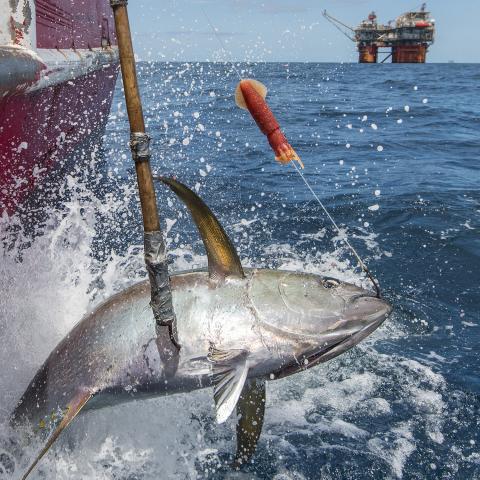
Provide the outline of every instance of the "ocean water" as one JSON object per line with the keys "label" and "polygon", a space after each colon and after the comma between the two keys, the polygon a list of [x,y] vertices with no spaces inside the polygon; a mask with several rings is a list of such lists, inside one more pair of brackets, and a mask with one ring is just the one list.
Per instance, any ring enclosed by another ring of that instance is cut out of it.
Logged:
{"label": "ocean water", "polygon": [[[233,419],[222,426],[215,425],[212,394],[209,390],[125,405],[80,416],[42,462],[32,478],[81,479],[209,479],[232,478],[290,480],[319,479],[480,479],[480,237],[480,65],[235,64],[242,76],[260,79],[269,89],[268,100],[290,142],[303,159],[307,179],[373,271],[395,310],[387,322],[366,341],[337,359],[306,372],[268,384],[264,431],[253,463],[240,473],[230,472],[228,466],[235,444]],[[133,170],[128,148],[128,121],[119,81],[102,145],[85,148],[75,160],[55,200],[43,203],[34,222],[25,213],[0,220],[2,259],[0,267],[0,363],[0,438],[8,446],[7,416],[45,358],[83,314],[103,299],[143,277],[142,237]],[[154,139],[152,167],[156,173],[173,175],[196,190],[221,220],[245,265],[310,271],[368,285],[350,254],[292,167],[279,165],[248,113],[236,108],[232,95],[239,78],[230,64],[141,63],[139,73],[148,131]],[[158,186],[159,203],[173,271],[205,266],[205,252],[187,212],[165,188]],[[0,453],[0,478],[10,478],[7,458],[12,458],[7,446]]]}

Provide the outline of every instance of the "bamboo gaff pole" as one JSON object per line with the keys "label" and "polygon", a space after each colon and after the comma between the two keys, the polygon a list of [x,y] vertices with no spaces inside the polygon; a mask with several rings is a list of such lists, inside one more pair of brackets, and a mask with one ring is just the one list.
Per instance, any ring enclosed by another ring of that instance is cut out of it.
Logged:
{"label": "bamboo gaff pole", "polygon": [[146,133],[142,105],[138,85],[135,61],[128,15],[127,8],[127,0],[110,0],[114,15],[120,61],[127,109],[131,132],[130,147],[135,164],[143,221],[146,265],[149,275],[151,290],[151,303],[159,335],[167,326],[169,336],[175,348],[179,348],[176,338],[176,319],[173,309],[171,292],[163,236],[161,230],[154,186],[150,165],[150,138]]}

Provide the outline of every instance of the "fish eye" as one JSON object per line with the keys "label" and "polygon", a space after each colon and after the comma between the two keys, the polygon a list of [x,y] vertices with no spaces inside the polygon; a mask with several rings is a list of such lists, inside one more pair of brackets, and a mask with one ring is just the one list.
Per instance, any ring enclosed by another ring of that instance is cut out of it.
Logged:
{"label": "fish eye", "polygon": [[338,287],[340,284],[341,283],[337,280],[332,278],[327,278],[323,280],[323,286],[328,289],[330,289]]}

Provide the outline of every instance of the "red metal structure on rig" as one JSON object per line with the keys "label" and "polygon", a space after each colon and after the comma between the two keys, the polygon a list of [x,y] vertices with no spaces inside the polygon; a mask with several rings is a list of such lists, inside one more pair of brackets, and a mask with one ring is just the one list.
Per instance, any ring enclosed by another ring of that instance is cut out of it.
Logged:
{"label": "red metal structure on rig", "polygon": [[428,47],[434,42],[435,28],[435,20],[431,19],[430,12],[426,11],[425,2],[418,11],[410,11],[399,16],[395,22],[391,21],[386,25],[377,23],[377,15],[372,11],[366,20],[362,21],[358,27],[353,28],[333,17],[324,11],[322,15],[351,40],[357,43],[359,55],[359,63],[377,63],[380,49],[387,49],[387,56],[380,62],[382,63],[391,57],[393,63],[425,63]]}

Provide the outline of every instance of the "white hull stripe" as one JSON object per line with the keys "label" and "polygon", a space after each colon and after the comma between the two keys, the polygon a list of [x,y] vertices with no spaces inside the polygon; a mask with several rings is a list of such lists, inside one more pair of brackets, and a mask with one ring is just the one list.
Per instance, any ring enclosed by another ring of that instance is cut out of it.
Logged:
{"label": "white hull stripe", "polygon": [[90,73],[104,69],[119,63],[118,48],[115,46],[108,48],[104,48],[68,50],[52,49],[39,49],[35,51],[46,68],[42,71],[40,80],[28,88],[28,92],[39,90],[79,78]]}

